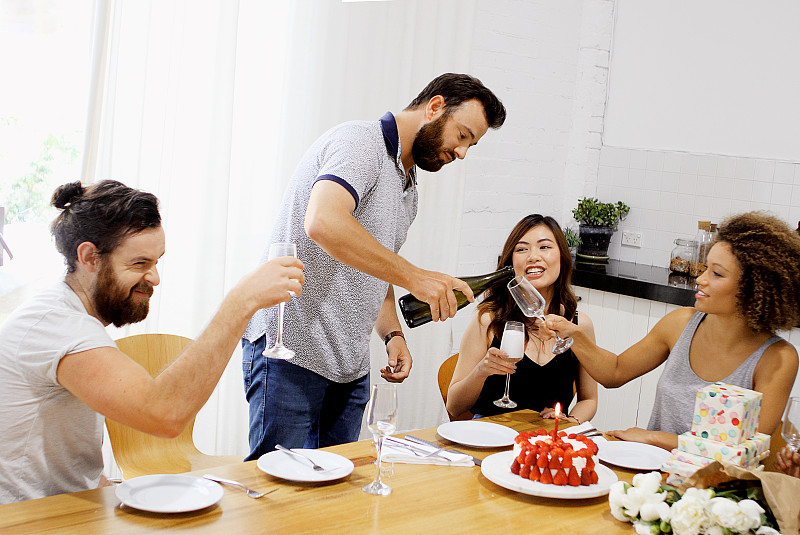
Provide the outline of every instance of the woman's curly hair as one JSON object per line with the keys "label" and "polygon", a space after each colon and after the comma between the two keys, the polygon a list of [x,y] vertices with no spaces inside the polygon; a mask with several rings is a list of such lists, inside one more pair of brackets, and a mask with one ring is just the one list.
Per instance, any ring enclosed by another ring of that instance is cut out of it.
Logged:
{"label": "woman's curly hair", "polygon": [[[536,226],[545,225],[553,232],[560,254],[560,275],[553,285],[553,295],[546,314],[563,314],[568,319],[572,320],[577,309],[577,299],[572,290],[571,283],[573,268],[571,254],[562,230],[557,221],[552,217],[539,214],[530,214],[519,221],[511,231],[505,243],[498,261],[497,269],[513,265],[513,253],[518,243],[527,232]],[[484,294],[484,298],[477,306],[479,316],[490,312],[492,319],[487,330],[499,338],[507,321],[519,321],[526,325],[525,341],[528,341],[528,331],[536,331],[535,318],[525,317],[511,297],[506,287],[507,281],[503,280],[487,290]]]}
{"label": "woman's curly hair", "polygon": [[725,220],[719,228],[715,241],[728,243],[741,268],[742,273],[736,297],[740,314],[745,318],[747,326],[755,331],[773,333],[777,330],[790,329],[796,325],[800,316],[800,235],[780,219],[763,212],[750,212],[733,216]]}

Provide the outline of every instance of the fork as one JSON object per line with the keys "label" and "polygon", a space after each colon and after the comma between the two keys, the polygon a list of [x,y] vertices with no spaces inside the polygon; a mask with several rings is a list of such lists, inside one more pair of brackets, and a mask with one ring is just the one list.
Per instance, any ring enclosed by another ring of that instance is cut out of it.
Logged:
{"label": "fork", "polygon": [[416,448],[414,445],[394,439],[391,437],[385,438],[389,443],[398,445],[404,447],[413,453],[417,456],[422,458],[433,457],[449,461],[450,460],[438,454],[444,450],[443,446],[431,452],[427,452],[421,448]]}
{"label": "fork", "polygon": [[315,462],[308,456],[294,451],[279,444],[276,444],[276,449],[303,459],[311,463],[315,471],[325,471],[326,469]]}
{"label": "fork", "polygon": [[223,484],[238,487],[244,490],[249,497],[256,499],[260,498],[279,489],[276,488],[266,492],[258,492],[249,488],[243,484],[237,481],[232,480],[223,478],[209,474],[204,474],[203,478]]}

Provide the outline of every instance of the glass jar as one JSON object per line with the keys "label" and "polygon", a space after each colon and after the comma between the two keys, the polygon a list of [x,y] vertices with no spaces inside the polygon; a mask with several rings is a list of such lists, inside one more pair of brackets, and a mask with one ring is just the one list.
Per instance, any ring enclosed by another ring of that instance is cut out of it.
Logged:
{"label": "glass jar", "polygon": [[674,239],[675,246],[671,253],[669,270],[674,273],[678,273],[689,274],[690,268],[696,257],[697,253],[697,242],[693,240],[683,239]]}
{"label": "glass jar", "polygon": [[698,232],[695,238],[697,245],[697,251],[693,261],[690,266],[689,275],[693,277],[697,277],[703,274],[707,268],[707,256],[711,246],[711,221],[698,221]]}
{"label": "glass jar", "polygon": [[688,274],[678,273],[671,272],[668,276],[668,282],[669,286],[686,289],[695,289],[695,284],[694,279],[688,276]]}

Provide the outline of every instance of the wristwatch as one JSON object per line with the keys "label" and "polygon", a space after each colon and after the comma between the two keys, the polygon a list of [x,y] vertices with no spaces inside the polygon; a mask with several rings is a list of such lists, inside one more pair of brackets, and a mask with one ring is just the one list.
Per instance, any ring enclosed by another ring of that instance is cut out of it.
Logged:
{"label": "wristwatch", "polygon": [[386,335],[383,339],[384,343],[388,345],[389,341],[394,337],[398,336],[403,338],[405,339],[403,332],[399,330],[394,330],[396,331],[392,331]]}

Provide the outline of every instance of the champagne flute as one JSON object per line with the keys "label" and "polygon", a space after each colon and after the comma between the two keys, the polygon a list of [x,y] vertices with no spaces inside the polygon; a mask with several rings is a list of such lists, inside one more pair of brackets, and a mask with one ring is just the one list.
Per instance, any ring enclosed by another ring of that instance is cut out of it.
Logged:
{"label": "champagne flute", "polygon": [[[263,353],[264,357],[286,360],[293,358],[295,354],[292,350],[283,345],[282,340],[282,333],[283,329],[285,302],[279,303],[279,317],[276,341],[273,347],[266,349]],[[286,243],[278,242],[270,245],[269,254],[269,260],[282,257],[298,257],[295,243]]]}
{"label": "champagne flute", "polygon": [[790,397],[783,416],[781,434],[784,439],[793,452],[797,452],[800,448],[800,397]]}
{"label": "champagne flute", "polygon": [[[506,359],[515,363],[521,360],[524,356],[525,338],[525,327],[523,323],[514,321],[507,321],[504,327],[504,331],[502,336],[500,350],[505,352],[507,355]],[[506,373],[505,390],[502,398],[494,401],[494,405],[504,408],[513,408],[517,407],[517,403],[509,399],[510,374]]]}
{"label": "champagne flute", "polygon": [[[525,316],[538,318],[545,322],[545,316],[544,314],[546,303],[545,299],[523,274],[516,277],[509,282],[507,286],[515,301]],[[556,342],[552,350],[553,354],[560,354],[568,350],[571,346],[573,342],[572,338],[563,339],[556,334]]]}
{"label": "champagne flute", "polygon": [[368,494],[387,496],[392,492],[392,488],[381,481],[381,455],[384,438],[394,433],[396,429],[396,422],[398,409],[396,385],[392,384],[373,384],[371,390],[371,395],[367,410],[367,425],[373,435],[377,455],[375,480],[361,488]]}

